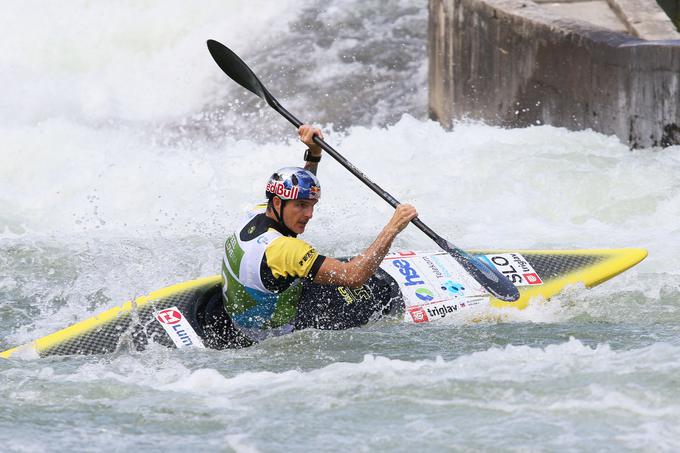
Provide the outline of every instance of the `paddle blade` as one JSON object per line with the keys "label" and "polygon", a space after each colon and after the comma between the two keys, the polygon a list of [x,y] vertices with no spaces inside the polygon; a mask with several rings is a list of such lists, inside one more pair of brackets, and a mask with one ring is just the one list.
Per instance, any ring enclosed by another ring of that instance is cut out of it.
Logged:
{"label": "paddle blade", "polygon": [[518,300],[520,296],[519,291],[510,280],[497,269],[491,265],[479,259],[456,247],[444,239],[442,243],[437,242],[441,247],[456,259],[465,269],[477,281],[488,291],[495,297],[503,301],[512,302]]}
{"label": "paddle blade", "polygon": [[276,103],[275,99],[267,90],[252,71],[241,58],[228,48],[222,44],[214,40],[208,40],[207,45],[208,49],[216,63],[223,71],[227,75],[233,80],[240,85],[266,101],[270,106],[274,107]]}

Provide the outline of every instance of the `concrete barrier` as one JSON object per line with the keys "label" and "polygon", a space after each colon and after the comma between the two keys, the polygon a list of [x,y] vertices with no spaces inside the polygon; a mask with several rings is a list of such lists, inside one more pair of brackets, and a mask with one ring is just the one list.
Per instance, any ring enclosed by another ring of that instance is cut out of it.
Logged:
{"label": "concrete barrier", "polygon": [[648,41],[581,21],[567,19],[531,1],[515,0],[429,0],[429,103],[431,117],[450,127],[455,120],[469,118],[507,127],[523,127],[540,124],[549,124],[574,130],[591,129],[609,135],[615,135],[634,148],[680,144],[680,40]]}

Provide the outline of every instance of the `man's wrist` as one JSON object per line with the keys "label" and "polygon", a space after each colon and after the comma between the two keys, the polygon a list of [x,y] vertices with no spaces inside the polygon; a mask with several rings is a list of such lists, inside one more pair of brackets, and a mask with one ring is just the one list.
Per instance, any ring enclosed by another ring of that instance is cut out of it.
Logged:
{"label": "man's wrist", "polygon": [[309,148],[305,150],[304,156],[304,160],[308,162],[318,163],[321,159],[321,152],[315,153],[310,149]]}

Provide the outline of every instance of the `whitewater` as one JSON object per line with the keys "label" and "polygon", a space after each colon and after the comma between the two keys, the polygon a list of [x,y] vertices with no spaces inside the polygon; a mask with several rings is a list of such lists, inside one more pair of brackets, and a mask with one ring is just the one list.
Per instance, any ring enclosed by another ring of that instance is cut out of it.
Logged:
{"label": "whitewater", "polygon": [[[644,247],[650,254],[641,264],[597,288],[574,287],[550,301],[534,303],[525,311],[493,310],[482,321],[409,325],[392,318],[361,328],[335,332],[306,330],[237,351],[151,349],[103,356],[0,360],[0,443],[3,451],[120,451],[133,449],[258,452],[291,451],[677,451],[680,447],[678,376],[680,364],[680,146],[631,151],[615,137],[545,126],[508,130],[468,120],[447,131],[427,117],[427,0],[358,1],[163,1],[100,3],[81,0],[63,3],[5,1],[0,23],[0,276],[0,350],[27,342],[163,286],[218,273],[223,240],[238,224],[244,211],[262,199],[264,183],[275,168],[302,163],[303,147],[290,125],[261,101],[226,78],[207,52],[206,39],[222,41],[242,56],[284,106],[301,119],[321,126],[330,145],[398,199],[416,205],[423,222],[461,248],[562,249]],[[392,209],[327,155],[318,169],[324,194],[303,237],[324,254],[343,257],[363,251],[390,217]],[[395,249],[435,250],[433,242],[411,226],[395,241]]]}

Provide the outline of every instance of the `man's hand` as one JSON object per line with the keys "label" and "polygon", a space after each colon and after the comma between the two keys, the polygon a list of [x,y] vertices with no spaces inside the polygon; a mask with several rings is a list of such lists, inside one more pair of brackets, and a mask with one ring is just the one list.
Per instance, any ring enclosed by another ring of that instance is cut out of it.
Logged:
{"label": "man's hand", "polygon": [[411,220],[417,217],[417,212],[414,206],[407,204],[399,204],[396,209],[392,217],[386,226],[386,229],[394,231],[395,236],[402,231],[409,224]]}
{"label": "man's hand", "polygon": [[321,148],[313,142],[313,137],[317,136],[323,139],[323,135],[320,129],[307,124],[303,124],[299,129],[299,135],[300,139],[310,150],[310,154],[316,157],[320,156],[322,152]]}

